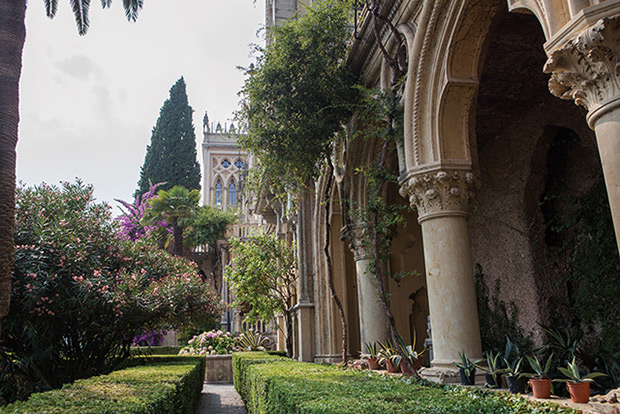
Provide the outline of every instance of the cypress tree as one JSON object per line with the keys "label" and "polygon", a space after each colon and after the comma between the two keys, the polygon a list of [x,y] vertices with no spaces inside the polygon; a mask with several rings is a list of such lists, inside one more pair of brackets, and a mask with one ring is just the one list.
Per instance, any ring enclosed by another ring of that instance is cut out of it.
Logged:
{"label": "cypress tree", "polygon": [[137,189],[134,195],[136,197],[149,190],[149,182],[153,183],[166,182],[160,189],[167,190],[177,185],[182,186],[190,190],[196,189],[200,191],[200,167],[197,161],[196,139],[192,117],[194,111],[189,104],[184,80],[182,76],[171,88],[169,98],[164,102],[155,126],[152,131],[151,142],[148,146]]}

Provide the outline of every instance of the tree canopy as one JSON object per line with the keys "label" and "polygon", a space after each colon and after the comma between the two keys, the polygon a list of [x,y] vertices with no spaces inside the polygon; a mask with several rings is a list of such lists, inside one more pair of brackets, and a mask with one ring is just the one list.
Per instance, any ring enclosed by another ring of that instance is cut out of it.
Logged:
{"label": "tree canopy", "polygon": [[284,240],[280,240],[274,233],[258,233],[243,241],[232,237],[230,241],[232,258],[232,266],[227,269],[226,278],[235,295],[235,306],[249,309],[245,315],[247,319],[268,321],[273,319],[277,314],[282,313],[285,317],[288,333],[285,334],[288,354],[292,356],[292,314],[291,307],[296,291],[295,282],[297,278],[296,267],[296,249],[295,244],[289,244]]}
{"label": "tree canopy", "polygon": [[160,189],[168,190],[175,186],[182,186],[190,190],[199,190],[201,177],[200,168],[197,159],[196,138],[192,118],[193,110],[189,104],[184,80],[182,76],[171,88],[169,98],[164,102],[152,134],[140,175],[136,197],[147,192],[151,183],[164,183]]}
{"label": "tree canopy", "polygon": [[315,177],[319,173],[318,163],[329,154],[333,134],[351,114],[351,107],[356,95],[353,76],[345,61],[351,35],[349,23],[349,9],[344,1],[319,1],[309,8],[307,14],[270,29],[270,42],[255,66],[247,70],[247,78],[241,93],[244,99],[243,107],[239,114],[248,125],[248,135],[239,137],[239,143],[253,153],[258,159],[258,170],[263,177],[278,177],[277,182],[295,185]]}

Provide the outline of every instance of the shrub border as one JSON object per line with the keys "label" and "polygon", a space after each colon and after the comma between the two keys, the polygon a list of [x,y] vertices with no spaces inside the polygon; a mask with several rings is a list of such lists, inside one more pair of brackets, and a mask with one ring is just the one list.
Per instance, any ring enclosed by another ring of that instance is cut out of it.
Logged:
{"label": "shrub border", "polygon": [[[162,355],[130,358],[124,363],[124,367],[109,374],[75,381],[71,384],[67,384],[61,389],[34,394],[26,401],[18,401],[0,409],[0,413],[57,413],[76,412],[100,413],[167,414],[194,414],[203,385],[205,370],[205,362],[203,357]],[[114,390],[121,390],[130,397],[116,395],[94,398],[94,391],[100,392],[104,389],[114,395]],[[149,367],[153,368],[152,375],[147,376],[136,372]],[[141,394],[136,398],[133,394]]]}

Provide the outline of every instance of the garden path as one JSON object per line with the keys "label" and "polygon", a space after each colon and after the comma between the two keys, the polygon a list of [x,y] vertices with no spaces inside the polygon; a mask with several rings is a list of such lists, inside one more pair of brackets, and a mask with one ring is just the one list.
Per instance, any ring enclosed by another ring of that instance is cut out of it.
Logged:
{"label": "garden path", "polygon": [[205,383],[201,394],[196,414],[247,414],[244,403],[232,384],[221,384]]}

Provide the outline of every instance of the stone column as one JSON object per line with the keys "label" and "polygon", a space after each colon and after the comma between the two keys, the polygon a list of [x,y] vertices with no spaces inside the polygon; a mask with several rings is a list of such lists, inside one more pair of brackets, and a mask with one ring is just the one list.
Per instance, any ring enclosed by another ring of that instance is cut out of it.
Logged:
{"label": "stone column", "polygon": [[366,237],[364,224],[354,224],[348,226],[343,229],[343,235],[350,243],[350,247],[354,254],[358,292],[360,339],[362,352],[366,352],[365,344],[379,342],[385,343],[390,336],[387,318],[380,302],[376,280],[374,280],[374,275],[370,274],[368,270],[370,259],[364,241]]}
{"label": "stone column", "polygon": [[[613,219],[617,242],[620,242],[620,16],[597,20],[594,24],[571,37],[569,33],[560,33],[560,39],[568,39],[552,51],[544,69],[546,73],[552,74],[549,84],[550,92],[563,99],[574,100],[577,105],[582,105],[588,110],[587,119],[588,124],[595,132]],[[588,13],[584,13],[583,19],[587,21]],[[583,27],[583,25],[571,25],[571,27]]]}
{"label": "stone column", "polygon": [[295,328],[295,340],[296,358],[301,361],[309,362],[313,362],[314,358],[314,344],[315,340],[314,321],[314,302],[313,304],[314,293],[313,289],[314,283],[314,278],[312,232],[312,200],[313,192],[309,184],[308,188],[303,194],[298,211],[297,234],[298,264],[298,271],[299,275],[297,283],[297,303],[294,308],[296,321]]}
{"label": "stone column", "polygon": [[436,168],[410,175],[402,182],[401,194],[409,197],[411,204],[417,208],[419,221],[422,228],[424,252],[433,348],[433,366],[438,372],[436,380],[443,382],[444,376],[453,377],[455,370],[453,363],[459,360],[459,353],[465,352],[470,359],[482,357],[475,287],[467,222],[468,212],[468,203],[475,181],[474,175],[470,172],[457,169]]}

